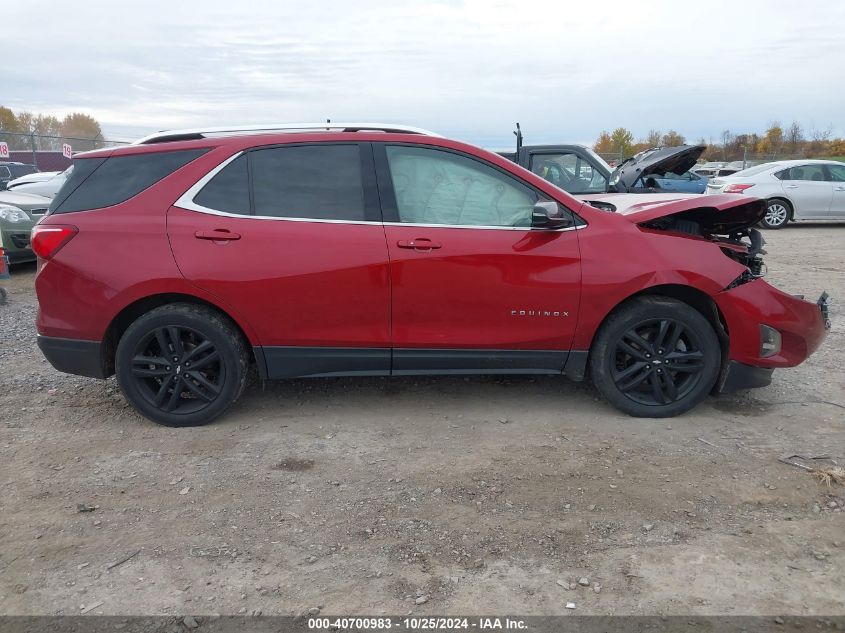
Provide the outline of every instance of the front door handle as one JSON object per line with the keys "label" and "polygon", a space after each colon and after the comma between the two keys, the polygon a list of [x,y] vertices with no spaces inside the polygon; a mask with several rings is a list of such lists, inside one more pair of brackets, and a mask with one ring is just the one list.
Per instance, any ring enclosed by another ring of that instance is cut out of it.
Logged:
{"label": "front door handle", "polygon": [[797,189],[798,187],[798,185],[786,185],[786,187],[784,188],[791,189]]}
{"label": "front door handle", "polygon": [[232,241],[241,239],[241,234],[231,232],[227,229],[216,229],[209,231],[199,231],[195,232],[195,238],[203,240],[222,241]]}
{"label": "front door handle", "polygon": [[410,249],[427,252],[435,249],[439,249],[443,246],[427,238],[417,238],[413,240],[400,240],[396,243],[399,248]]}
{"label": "front door handle", "polygon": [[845,186],[835,187],[835,191],[845,191]]}

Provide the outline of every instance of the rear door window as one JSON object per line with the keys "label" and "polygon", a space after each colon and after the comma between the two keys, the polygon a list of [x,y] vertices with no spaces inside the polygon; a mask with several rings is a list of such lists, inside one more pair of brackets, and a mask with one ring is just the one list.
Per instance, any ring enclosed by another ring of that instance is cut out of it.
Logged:
{"label": "rear door window", "polygon": [[209,209],[234,214],[251,214],[249,190],[248,159],[247,154],[242,154],[228,164],[212,178],[194,199],[195,203]]}
{"label": "rear door window", "polygon": [[249,151],[249,169],[253,193],[253,206],[255,215],[288,218],[357,221],[365,220],[364,189],[361,168],[360,150],[358,144],[322,144],[318,145],[288,146]]}
{"label": "rear door window", "polygon": [[838,182],[845,182],[845,165],[827,165],[826,167],[831,181]]}

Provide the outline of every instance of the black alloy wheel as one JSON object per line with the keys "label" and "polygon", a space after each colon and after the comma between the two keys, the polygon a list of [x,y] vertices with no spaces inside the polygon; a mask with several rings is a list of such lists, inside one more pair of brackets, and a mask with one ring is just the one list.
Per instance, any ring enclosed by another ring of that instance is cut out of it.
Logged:
{"label": "black alloy wheel", "polygon": [[610,403],[622,411],[636,417],[670,417],[688,411],[704,399],[715,385],[721,364],[721,346],[713,326],[698,310],[678,300],[660,296],[646,296],[630,300],[611,314],[597,333],[590,352],[590,372],[593,383]]}
{"label": "black alloy wheel", "polygon": [[141,316],[129,326],[120,339],[116,351],[115,366],[118,382],[129,403],[144,416],[162,425],[178,427],[207,424],[220,415],[239,398],[245,387],[250,357],[242,334],[228,317],[208,307],[176,302],[156,308]]}
{"label": "black alloy wheel", "polygon": [[149,332],[137,344],[133,358],[131,372],[141,394],[152,405],[164,412],[180,414],[197,412],[207,407],[220,396],[225,377],[225,367],[214,344],[197,331],[186,327],[169,326],[157,328]]}
{"label": "black alloy wheel", "polygon": [[701,379],[704,368],[704,355],[698,335],[683,323],[672,319],[665,318],[648,320],[632,327],[622,334],[616,343],[614,363],[611,371],[614,382],[619,390],[634,401],[649,406],[669,404],[683,398],[691,392]]}

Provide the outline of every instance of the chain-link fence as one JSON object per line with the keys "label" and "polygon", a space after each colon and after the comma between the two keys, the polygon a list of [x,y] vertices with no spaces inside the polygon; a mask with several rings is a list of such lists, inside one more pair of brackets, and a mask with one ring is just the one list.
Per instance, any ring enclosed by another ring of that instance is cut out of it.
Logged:
{"label": "chain-link fence", "polygon": [[101,135],[91,138],[68,136],[43,135],[32,132],[28,133],[12,132],[0,129],[0,142],[7,143],[9,150],[9,161],[33,164],[41,171],[60,171],[68,167],[71,162],[63,153],[64,144],[70,145],[73,153],[127,144],[127,141],[117,141],[106,139]]}

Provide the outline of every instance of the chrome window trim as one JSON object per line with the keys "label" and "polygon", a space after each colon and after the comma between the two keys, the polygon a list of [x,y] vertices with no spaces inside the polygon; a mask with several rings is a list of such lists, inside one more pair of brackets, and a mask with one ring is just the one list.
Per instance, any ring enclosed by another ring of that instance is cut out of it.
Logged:
{"label": "chrome window trim", "polygon": [[563,232],[586,228],[587,224],[557,229],[545,229],[541,227],[518,227],[438,224],[391,222],[305,218],[282,217],[225,212],[209,208],[195,203],[194,199],[207,184],[221,171],[246,151],[241,151],[232,155],[206,174],[177,199],[173,206],[186,210],[215,216],[260,220],[338,224],[372,225],[387,226],[400,226],[430,228],[474,229],[483,230],[526,231],[552,231]]}

